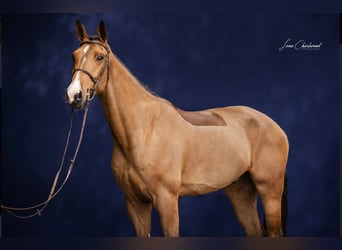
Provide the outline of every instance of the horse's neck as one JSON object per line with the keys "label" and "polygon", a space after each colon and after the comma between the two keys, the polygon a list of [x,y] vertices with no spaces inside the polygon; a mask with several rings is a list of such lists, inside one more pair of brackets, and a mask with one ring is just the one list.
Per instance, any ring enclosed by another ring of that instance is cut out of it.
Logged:
{"label": "horse's neck", "polygon": [[147,108],[150,104],[160,100],[160,99],[154,96],[143,87],[138,81],[115,56],[111,55],[110,58],[110,76],[105,91],[99,96],[107,120],[116,143],[124,149],[129,149],[135,144],[134,140],[139,140],[139,135],[136,134],[137,130],[141,132],[144,128],[144,126],[149,126],[149,121],[153,115],[152,111]]}

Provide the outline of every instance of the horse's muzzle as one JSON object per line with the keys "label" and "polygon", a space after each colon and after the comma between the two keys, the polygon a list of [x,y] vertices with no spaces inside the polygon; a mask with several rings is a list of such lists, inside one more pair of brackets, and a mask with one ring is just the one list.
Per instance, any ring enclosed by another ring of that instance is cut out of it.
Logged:
{"label": "horse's muzzle", "polygon": [[66,94],[66,98],[69,105],[74,109],[80,109],[82,108],[84,103],[83,99],[83,95],[81,91],[80,91],[71,98],[69,96],[67,92]]}

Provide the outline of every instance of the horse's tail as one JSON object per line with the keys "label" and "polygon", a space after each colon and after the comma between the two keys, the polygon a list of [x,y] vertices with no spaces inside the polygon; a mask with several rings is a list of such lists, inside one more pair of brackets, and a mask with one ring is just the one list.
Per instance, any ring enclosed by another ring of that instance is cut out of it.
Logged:
{"label": "horse's tail", "polygon": [[288,209],[287,189],[287,176],[285,173],[284,182],[284,188],[282,196],[281,211],[281,222],[282,226],[283,236],[286,236],[287,225]]}

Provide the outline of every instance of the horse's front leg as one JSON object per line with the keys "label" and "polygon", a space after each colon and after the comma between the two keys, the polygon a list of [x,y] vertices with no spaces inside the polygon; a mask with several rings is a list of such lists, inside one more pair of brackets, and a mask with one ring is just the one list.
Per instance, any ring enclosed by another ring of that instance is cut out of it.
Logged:
{"label": "horse's front leg", "polygon": [[137,236],[140,237],[150,237],[151,225],[151,221],[152,203],[148,201],[144,201],[134,197],[134,198],[126,196],[125,201],[126,207]]}
{"label": "horse's front leg", "polygon": [[166,191],[164,192],[158,192],[158,195],[154,196],[153,203],[159,214],[161,224],[164,236],[169,237],[178,237],[179,235],[179,223],[178,200],[178,195]]}

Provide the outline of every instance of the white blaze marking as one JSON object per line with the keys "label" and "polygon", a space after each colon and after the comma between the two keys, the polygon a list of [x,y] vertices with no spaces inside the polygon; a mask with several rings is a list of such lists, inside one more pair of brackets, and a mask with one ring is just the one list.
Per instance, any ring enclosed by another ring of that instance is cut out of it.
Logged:
{"label": "white blaze marking", "polygon": [[89,45],[87,45],[83,50],[84,54],[86,54],[87,53],[89,49]]}
{"label": "white blaze marking", "polygon": [[[74,96],[80,92],[81,90],[81,85],[79,75],[80,72],[78,70],[76,73],[76,76],[67,89],[67,93],[70,101],[72,102],[74,98]],[[86,61],[86,56],[89,49],[89,45],[87,45],[83,50],[84,55],[80,66],[81,67],[78,67],[82,69]]]}

